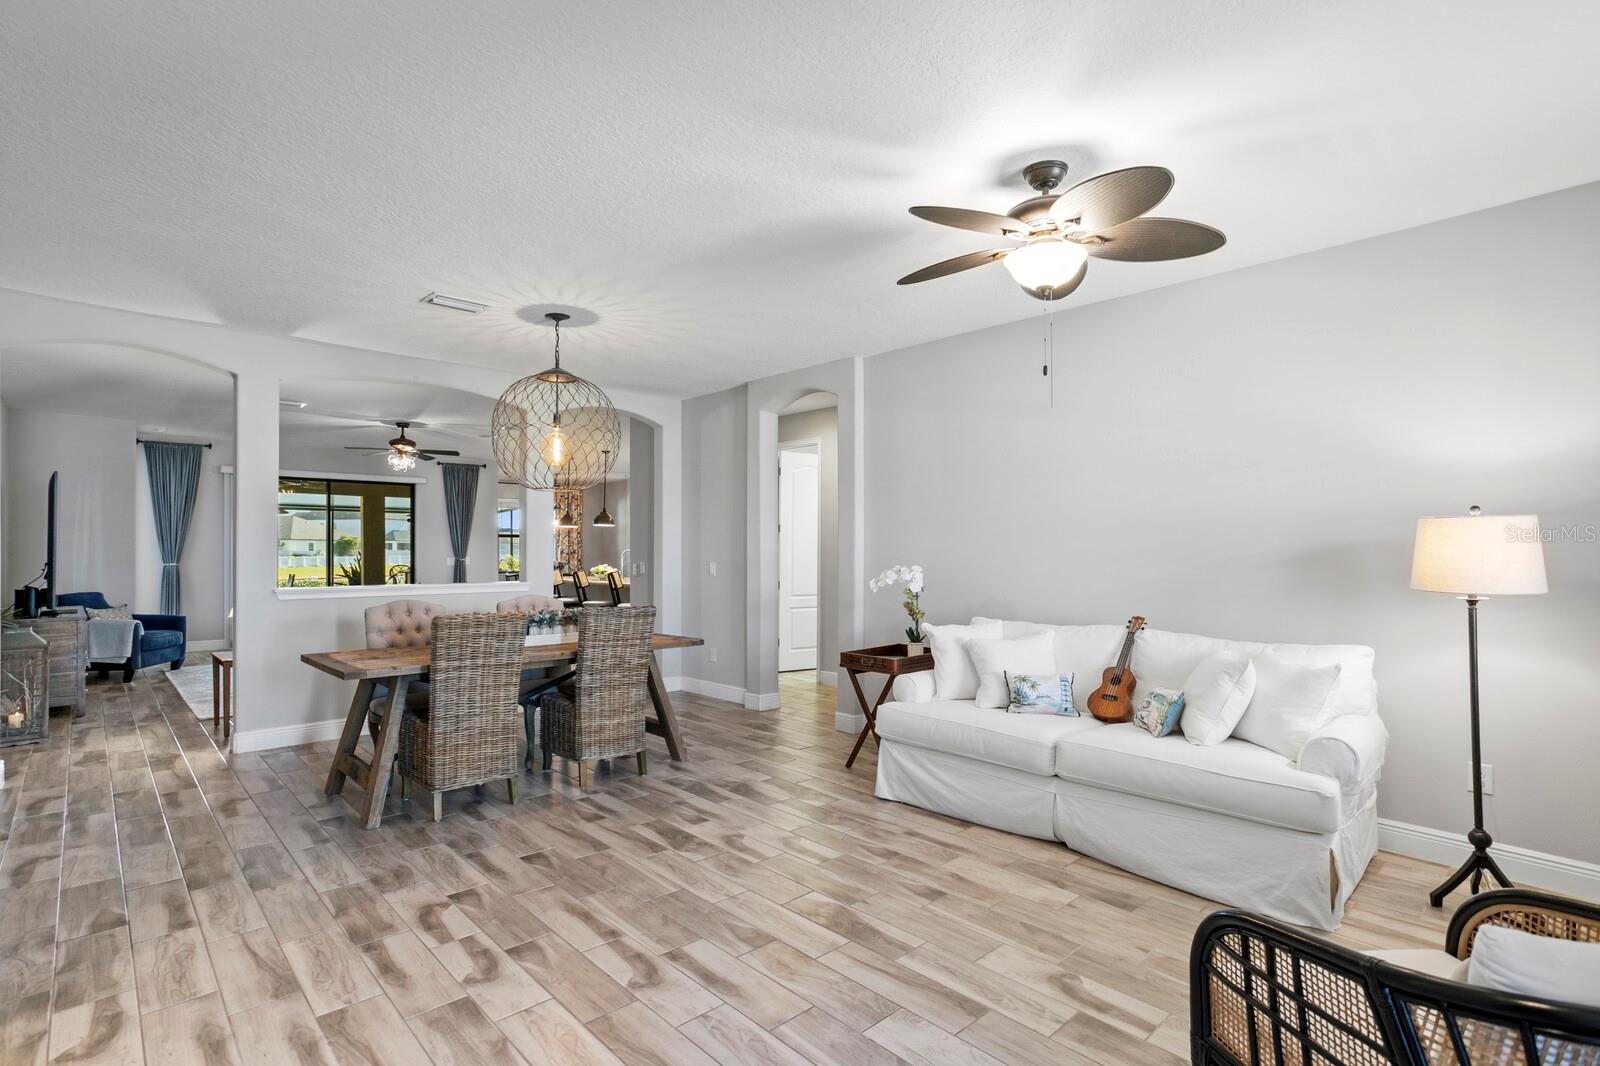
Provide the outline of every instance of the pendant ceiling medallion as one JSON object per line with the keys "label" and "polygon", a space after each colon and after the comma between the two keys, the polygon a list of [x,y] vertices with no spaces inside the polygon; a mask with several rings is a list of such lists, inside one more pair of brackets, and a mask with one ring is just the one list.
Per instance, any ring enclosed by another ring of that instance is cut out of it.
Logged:
{"label": "pendant ceiling medallion", "polygon": [[554,367],[513,383],[494,405],[491,424],[492,446],[501,474],[526,487],[539,490],[578,489],[601,483],[609,470],[612,456],[618,454],[621,436],[621,421],[607,395],[596,385],[561,368],[560,326],[570,315],[552,311],[544,316],[555,328]]}

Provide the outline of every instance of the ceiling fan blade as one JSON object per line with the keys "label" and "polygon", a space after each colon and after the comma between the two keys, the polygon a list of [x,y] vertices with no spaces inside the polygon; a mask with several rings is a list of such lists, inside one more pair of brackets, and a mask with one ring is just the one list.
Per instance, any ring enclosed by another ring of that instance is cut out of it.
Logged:
{"label": "ceiling fan blade", "polygon": [[380,454],[391,450],[387,447],[345,446],[345,450],[351,450],[375,454]]}
{"label": "ceiling fan blade", "polygon": [[1222,232],[1210,226],[1186,220],[1147,217],[1133,219],[1120,225],[1098,231],[1097,235],[1105,243],[1085,245],[1089,255],[1099,258],[1132,262],[1148,262],[1181,259],[1209,253],[1223,246],[1227,240]]}
{"label": "ceiling fan blade", "polygon": [[458,456],[462,453],[456,450],[433,449],[426,449],[430,455],[437,456]]}
{"label": "ceiling fan blade", "polygon": [[1035,298],[1044,301],[1049,302],[1061,299],[1069,295],[1079,287],[1085,278],[1087,273],[1088,262],[1086,260],[1071,279],[1063,285],[1047,292],[1043,289],[1025,288],[1028,293]]}
{"label": "ceiling fan blade", "polygon": [[1050,216],[1060,228],[1079,228],[1093,232],[1099,232],[1138,217],[1153,209],[1164,199],[1174,184],[1173,174],[1162,166],[1139,166],[1111,172],[1085,180],[1063,192],[1050,208]]}
{"label": "ceiling fan blade", "polygon": [[944,276],[1003,259],[1008,249],[995,249],[970,253],[952,258],[920,269],[900,279],[896,284],[903,285],[913,284]]}
{"label": "ceiling fan blade", "polygon": [[1025,223],[1009,216],[974,210],[936,206],[915,206],[908,210],[915,216],[938,224],[991,235],[1026,237],[1030,231]]}

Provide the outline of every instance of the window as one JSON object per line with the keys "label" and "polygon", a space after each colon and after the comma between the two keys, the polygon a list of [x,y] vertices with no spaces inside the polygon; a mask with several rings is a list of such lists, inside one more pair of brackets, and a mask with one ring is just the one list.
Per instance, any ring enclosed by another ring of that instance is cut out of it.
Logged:
{"label": "window", "polygon": [[414,485],[404,483],[341,481],[299,478],[280,478],[278,509],[278,586],[321,587],[340,585],[410,584],[414,582]]}
{"label": "window", "polygon": [[497,513],[497,550],[499,577],[505,581],[520,581],[522,565],[521,535],[522,529],[522,499],[503,497],[498,500]]}

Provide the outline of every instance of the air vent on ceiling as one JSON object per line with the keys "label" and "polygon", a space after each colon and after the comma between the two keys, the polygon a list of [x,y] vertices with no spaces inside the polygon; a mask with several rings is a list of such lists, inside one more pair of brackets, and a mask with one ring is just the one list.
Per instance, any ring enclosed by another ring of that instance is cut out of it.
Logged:
{"label": "air vent on ceiling", "polygon": [[431,305],[474,314],[482,312],[488,308],[488,304],[448,295],[437,292],[431,292],[420,301]]}

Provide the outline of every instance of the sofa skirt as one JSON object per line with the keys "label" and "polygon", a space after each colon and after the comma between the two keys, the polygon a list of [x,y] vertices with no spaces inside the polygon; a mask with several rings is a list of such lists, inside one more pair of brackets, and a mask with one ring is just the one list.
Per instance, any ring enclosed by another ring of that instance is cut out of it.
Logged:
{"label": "sofa skirt", "polygon": [[995,829],[1064,843],[1073,850],[1135,874],[1223,904],[1321,930],[1334,930],[1342,920],[1345,904],[1377,849],[1375,799],[1336,831],[1327,833],[1302,832],[1033,774],[972,759],[884,740],[879,750],[876,795]]}
{"label": "sofa skirt", "polygon": [[1054,829],[1056,789],[1063,781],[960,756],[883,740],[878,750],[878,770],[875,794],[880,798],[900,802],[1000,830],[1046,840],[1058,840]]}

